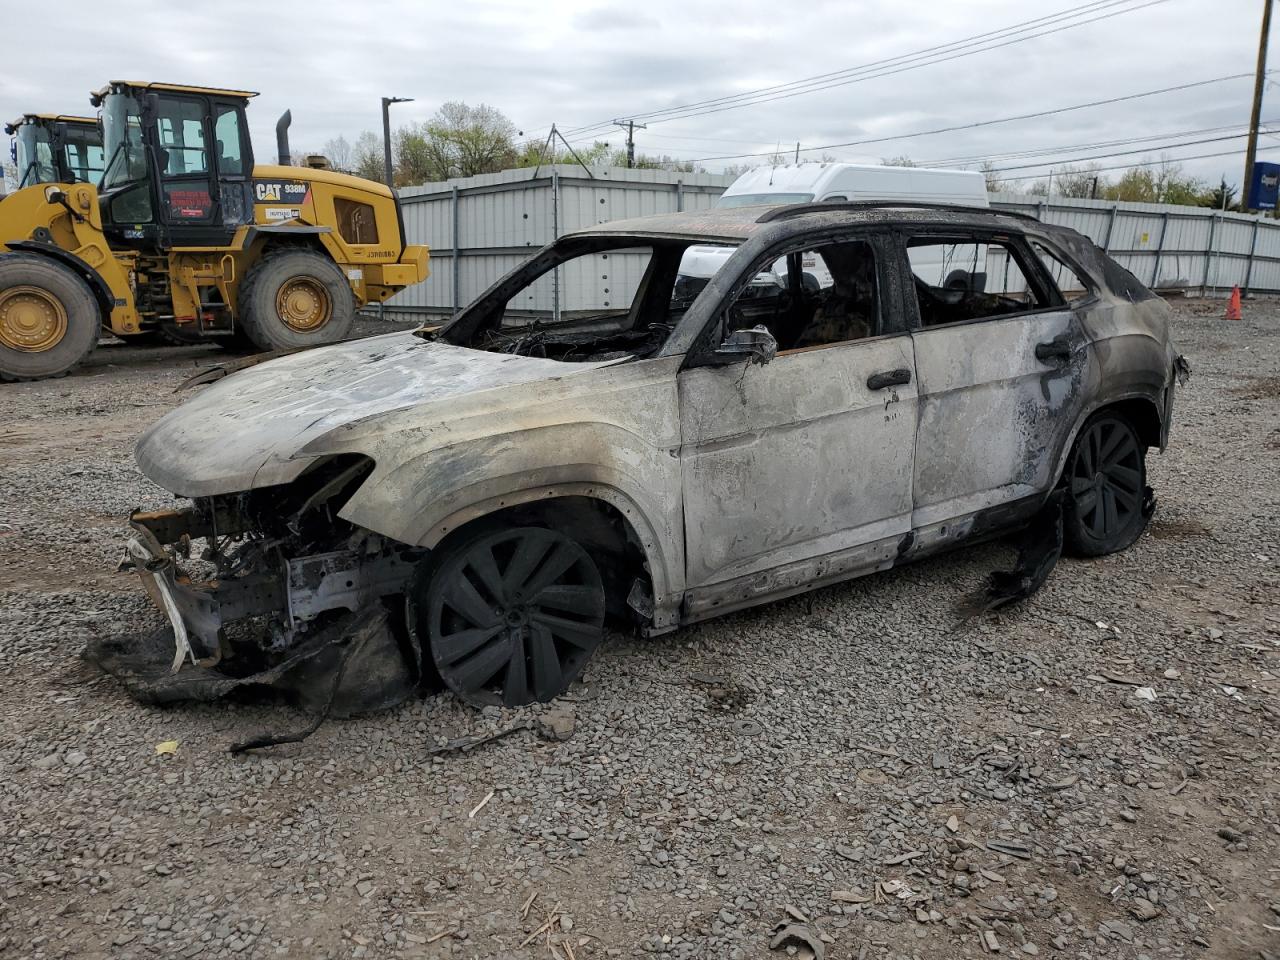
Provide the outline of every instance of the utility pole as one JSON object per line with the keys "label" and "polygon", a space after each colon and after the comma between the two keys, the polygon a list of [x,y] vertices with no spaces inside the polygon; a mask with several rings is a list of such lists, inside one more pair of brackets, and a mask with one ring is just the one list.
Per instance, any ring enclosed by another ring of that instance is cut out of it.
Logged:
{"label": "utility pole", "polygon": [[642,129],[647,129],[647,124],[638,124],[633,120],[615,120],[614,124],[619,126],[627,130],[627,168],[634,168],[634,130],[637,126]]}
{"label": "utility pole", "polygon": [[1254,93],[1248,139],[1243,187],[1243,209],[1250,209],[1250,196],[1257,150],[1258,134],[1265,81],[1266,59],[1271,19],[1272,0],[1264,0],[1264,8],[1260,32]]}
{"label": "utility pole", "polygon": [[391,139],[389,117],[389,105],[395,103],[412,102],[413,98],[381,97],[384,147],[384,158],[386,183],[388,187],[393,187],[393,172]]}
{"label": "utility pole", "polygon": [[800,142],[797,140],[795,150],[795,159],[794,161],[797,166],[799,164]]}

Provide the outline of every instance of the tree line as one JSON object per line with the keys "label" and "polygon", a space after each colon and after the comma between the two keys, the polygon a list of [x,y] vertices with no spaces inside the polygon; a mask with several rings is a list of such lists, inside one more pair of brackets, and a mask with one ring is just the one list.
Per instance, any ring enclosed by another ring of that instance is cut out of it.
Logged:
{"label": "tree line", "polygon": [[[486,104],[471,105],[453,100],[446,103],[425,123],[401,125],[392,135],[393,185],[408,186],[517,168],[559,163],[575,163],[579,160],[588,165],[626,166],[626,151],[602,140],[576,150],[576,156],[558,142],[549,146],[546,139],[523,139],[515,124],[499,110]],[[352,143],[342,135],[325,143],[322,151],[334,168],[380,182],[385,181],[384,141],[376,132],[365,130]],[[633,166],[640,168],[661,168],[692,172],[695,165],[664,156],[653,156],[637,153]]]}
{"label": "tree line", "polygon": [[[559,143],[549,145],[545,139],[523,139],[515,124],[495,107],[453,101],[444,104],[428,121],[400,126],[393,134],[393,175],[396,186],[413,185],[543,164],[583,162],[588,165],[626,165],[626,151],[603,140],[572,153]],[[989,160],[980,166],[989,190],[1019,192],[1033,195],[1179,204],[1238,210],[1237,188],[1222,179],[1217,186],[1189,175],[1177,161],[1162,159],[1159,163],[1136,165],[1112,177],[1095,164],[1066,166],[1037,181],[1005,180]],[[334,167],[380,182],[385,179],[382,137],[371,131],[364,131],[352,143],[342,136],[327,142],[322,150]],[[639,153],[634,166],[704,173],[706,169],[691,162]],[[781,151],[756,163],[727,166],[726,173],[741,173],[753,167],[792,163],[793,156]],[[881,159],[887,165],[916,166],[914,159],[904,155]],[[803,162],[833,162],[838,158],[826,154]]]}

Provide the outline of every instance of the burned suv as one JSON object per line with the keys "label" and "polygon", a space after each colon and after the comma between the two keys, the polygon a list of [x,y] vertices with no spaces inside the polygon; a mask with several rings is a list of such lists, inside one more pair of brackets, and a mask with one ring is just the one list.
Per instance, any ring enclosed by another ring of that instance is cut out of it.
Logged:
{"label": "burned suv", "polygon": [[[1147,524],[1146,451],[1166,446],[1179,359],[1168,338],[1168,306],[1080,234],[1010,214],[953,207],[832,203],[714,210],[608,223],[564,236],[503,278],[444,327],[380,336],[281,357],[220,379],[154,425],[136,446],[142,472],[191,504],[179,510],[133,515],[135,563],[177,637],[169,652],[176,676],[206,669],[231,683],[280,677],[325,648],[372,701],[386,704],[434,675],[467,698],[516,704],[555,697],[580,673],[614,617],[651,634],[899,564],[1025,525],[1056,496],[1065,548],[1092,556],[1127,548]],[[710,277],[690,278],[689,263],[721,260]]]}

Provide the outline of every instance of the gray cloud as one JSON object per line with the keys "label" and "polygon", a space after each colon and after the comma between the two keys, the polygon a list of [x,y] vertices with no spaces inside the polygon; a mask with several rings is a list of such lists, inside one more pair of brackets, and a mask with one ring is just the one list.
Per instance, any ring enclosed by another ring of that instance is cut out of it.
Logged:
{"label": "gray cloud", "polygon": [[[275,118],[288,106],[294,112],[293,142],[298,149],[317,149],[330,137],[380,128],[379,97],[385,94],[416,98],[393,109],[396,122],[421,121],[448,99],[488,103],[502,109],[530,137],[541,137],[553,119],[562,129],[757,88],[903,54],[1062,9],[1001,0],[915,7],[888,0],[783,4],[749,0],[728,4],[580,2],[431,4],[402,0],[359,5],[318,0],[304,4],[226,0],[215,7],[137,2],[106,18],[97,2],[63,0],[56,35],[35,19],[10,17],[0,69],[0,117],[7,119],[27,109],[88,112],[87,91],[121,75],[262,90],[249,111],[258,154],[270,156]],[[1234,29],[1206,29],[1206,10],[1191,0],[1173,2],[986,53],[773,103],[653,124],[636,135],[641,151],[691,158],[848,141],[1044,109],[1252,69],[1260,8],[1256,0],[1225,0],[1212,6],[1212,21]],[[1043,120],[830,151],[845,160],[873,160],[903,153],[926,160],[1134,137],[1247,122],[1251,82],[1243,80]],[[1188,170],[1207,179],[1240,180],[1241,155],[1187,163]],[[1175,151],[1188,155],[1243,147],[1243,140]],[[1263,137],[1263,155],[1276,155],[1280,141]],[[618,145],[623,135],[614,128],[600,136]]]}

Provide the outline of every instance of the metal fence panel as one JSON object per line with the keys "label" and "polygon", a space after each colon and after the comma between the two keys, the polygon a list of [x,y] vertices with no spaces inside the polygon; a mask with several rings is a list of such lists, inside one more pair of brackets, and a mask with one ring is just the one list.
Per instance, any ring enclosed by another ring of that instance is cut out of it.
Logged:
{"label": "metal fence panel", "polygon": [[[615,220],[683,210],[707,210],[735,177],[726,175],[594,167],[591,176],[579,166],[559,165],[516,170],[403,189],[401,197],[407,240],[431,247],[431,277],[386,302],[388,313],[450,315],[558,234]],[[1196,207],[998,193],[989,195],[993,208],[1029,214],[1087,235],[1145,283],[1164,291],[1221,292],[1236,284],[1253,292],[1280,292],[1280,221]],[[562,310],[613,303],[637,282],[644,259],[640,254],[617,253],[609,269],[602,263],[567,265],[559,274]],[[539,313],[554,311],[552,276],[548,275],[518,308]]]}

